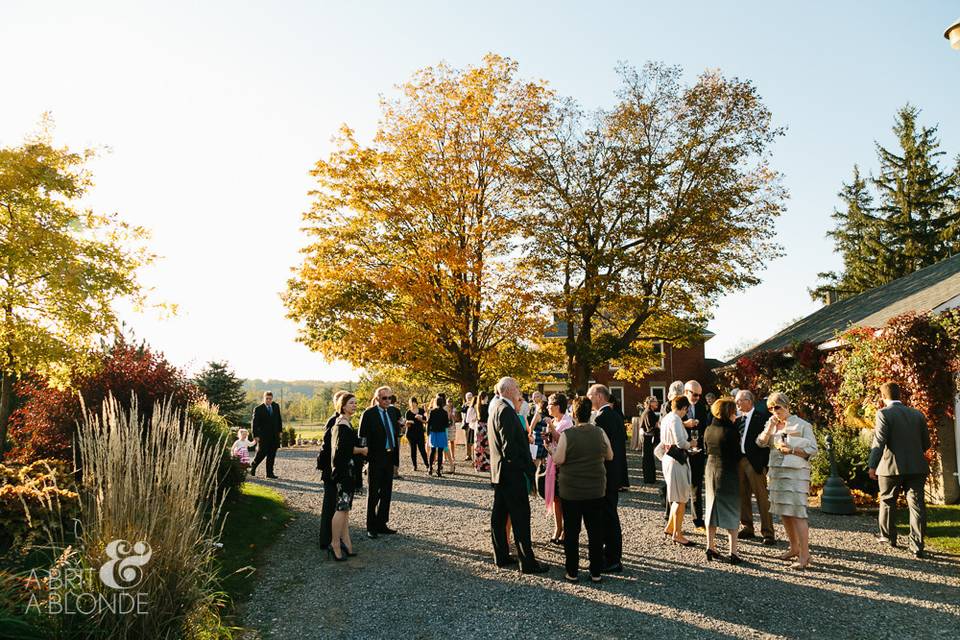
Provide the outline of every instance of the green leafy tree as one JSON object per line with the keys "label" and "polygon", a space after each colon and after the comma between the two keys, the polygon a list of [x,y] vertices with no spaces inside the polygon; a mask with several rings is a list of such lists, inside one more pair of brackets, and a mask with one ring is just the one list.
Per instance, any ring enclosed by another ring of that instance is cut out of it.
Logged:
{"label": "green leafy tree", "polygon": [[206,397],[209,403],[218,407],[220,415],[227,419],[234,426],[239,426],[249,421],[249,417],[245,410],[247,405],[243,379],[237,377],[226,362],[214,362],[208,363],[204,370],[194,378],[194,382]]}
{"label": "green leafy tree", "polygon": [[620,366],[618,377],[637,378],[659,361],[651,342],[665,338],[678,345],[692,340],[708,318],[711,304],[720,294],[756,284],[763,264],[780,252],[770,244],[774,220],[783,210],[785,195],[778,173],[769,166],[769,148],[781,130],[771,125],[771,115],[749,82],[706,71],[692,85],[682,86],[680,68],[651,63],[638,70],[622,65],[619,100],[612,110],[588,114],[570,101],[555,106],[552,125],[536,132],[524,168],[529,189],[524,195],[530,204],[528,262],[558,318],[565,321],[564,352],[571,389],[585,390],[592,368],[608,360]]}
{"label": "green leafy tree", "polygon": [[143,290],[136,276],[139,268],[153,259],[140,242],[147,237],[145,230],[122,221],[117,215],[98,213],[80,206],[79,201],[92,185],[92,177],[85,166],[95,153],[90,150],[78,152],[52,144],[50,119],[45,115],[40,131],[19,146],[0,148],[0,376],[0,454],[5,446],[7,426],[12,407],[14,379],[33,372],[58,384],[68,384],[71,373],[89,362],[89,355],[98,338],[115,333],[119,322],[113,305],[118,298],[128,297],[138,306],[144,302]]}

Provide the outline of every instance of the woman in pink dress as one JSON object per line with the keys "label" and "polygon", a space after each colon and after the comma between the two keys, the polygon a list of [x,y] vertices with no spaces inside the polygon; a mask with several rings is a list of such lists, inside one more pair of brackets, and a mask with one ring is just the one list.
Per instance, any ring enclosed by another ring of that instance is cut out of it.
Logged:
{"label": "woman in pink dress", "polygon": [[[548,455],[544,487],[544,498],[547,511],[553,511],[555,522],[554,532],[551,542],[557,545],[563,545],[563,513],[560,499],[556,499],[557,493],[557,469],[552,456]],[[554,393],[548,399],[548,410],[550,415],[547,431],[544,435],[545,442],[556,443],[559,439],[559,434],[565,430],[574,426],[572,418],[566,413],[568,404],[566,396],[561,393]]]}

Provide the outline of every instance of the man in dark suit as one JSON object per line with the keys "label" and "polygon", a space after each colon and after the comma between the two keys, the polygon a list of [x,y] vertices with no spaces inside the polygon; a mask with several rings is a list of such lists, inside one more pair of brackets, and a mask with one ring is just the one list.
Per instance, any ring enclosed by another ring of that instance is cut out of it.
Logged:
{"label": "man in dark suit", "polygon": [[606,473],[606,482],[604,516],[604,549],[605,572],[614,573],[622,571],[622,529],[618,511],[619,493],[627,469],[626,448],[626,431],[624,417],[611,402],[611,394],[609,388],[600,384],[595,384],[589,390],[587,394],[596,412],[594,423],[605,432],[611,444],[614,456],[612,460],[605,461]]}
{"label": "man in dark suit", "polygon": [[375,391],[374,404],[362,413],[359,428],[359,437],[366,438],[366,445],[368,449],[368,490],[366,524],[368,537],[376,539],[379,534],[393,534],[397,532],[388,526],[394,471],[394,452],[398,446],[393,425],[388,410],[391,391],[390,387],[380,387]]}
{"label": "man in dark suit", "polygon": [[531,543],[529,494],[535,478],[535,466],[531,457],[528,438],[516,410],[520,406],[522,398],[517,382],[511,378],[502,378],[497,385],[498,399],[491,403],[489,421],[489,444],[491,483],[494,488],[494,498],[491,516],[491,532],[495,563],[499,567],[505,567],[517,562],[510,557],[507,543],[506,526],[508,516],[512,526],[521,572],[535,574],[547,572],[547,567],[535,559]]}
{"label": "man in dark suit", "polygon": [[684,392],[691,404],[684,424],[690,436],[693,430],[698,433],[697,444],[698,451],[689,453],[688,457],[691,473],[691,490],[693,494],[694,518],[694,526],[698,528],[704,528],[704,499],[703,490],[706,456],[703,446],[703,435],[711,420],[710,409],[702,397],[702,386],[695,380],[690,380],[684,384]]}
{"label": "man in dark suit", "polygon": [[[391,395],[389,399],[389,404],[387,411],[390,418],[394,436],[394,442],[399,444],[402,435],[401,426],[401,413],[400,408],[396,407],[397,399],[396,395]],[[402,479],[399,473],[400,457],[400,446],[394,446],[393,453],[394,479]]]}
{"label": "man in dark suit", "polygon": [[929,466],[924,454],[930,447],[930,437],[926,418],[920,411],[906,406],[900,401],[901,393],[897,383],[885,383],[879,388],[886,406],[877,412],[874,434],[869,459],[869,476],[879,482],[879,541],[896,547],[896,505],[901,490],[905,491],[908,503],[910,528],[909,547],[916,557],[924,558],[924,539],[926,522],[925,489]]}
{"label": "man in dark suit", "polygon": [[753,394],[747,390],[739,390],[736,395],[735,400],[741,415],[736,423],[740,434],[740,451],[743,456],[738,463],[738,472],[740,487],[740,519],[742,527],[738,534],[738,539],[755,539],[755,534],[751,496],[755,496],[759,511],[763,544],[775,545],[775,538],[767,487],[767,471],[769,456],[769,449],[760,447],[756,444],[756,438],[763,430],[769,417],[767,413],[755,405]]}
{"label": "man in dark suit", "polygon": [[266,474],[268,478],[278,478],[274,473],[274,464],[277,450],[280,444],[280,435],[282,431],[282,419],[279,406],[273,403],[273,393],[268,391],[263,394],[263,402],[254,409],[251,424],[251,428],[257,448],[257,453],[250,469],[250,475],[255,477],[257,466],[266,458]]}

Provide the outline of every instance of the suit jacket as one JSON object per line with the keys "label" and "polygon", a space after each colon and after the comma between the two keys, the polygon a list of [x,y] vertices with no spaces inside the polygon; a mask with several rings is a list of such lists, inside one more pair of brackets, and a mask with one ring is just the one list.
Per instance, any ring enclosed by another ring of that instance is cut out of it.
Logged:
{"label": "suit jacket", "polygon": [[625,481],[627,477],[626,438],[626,431],[624,419],[621,413],[611,405],[606,405],[597,414],[594,421],[596,425],[604,431],[610,441],[614,456],[612,460],[605,461],[607,484],[607,492],[618,491],[621,486],[626,486]]}
{"label": "suit jacket", "polygon": [[522,425],[518,415],[509,402],[501,400],[491,404],[490,425],[488,429],[491,483],[496,485],[509,476],[526,475],[532,480],[536,471],[530,452],[528,436]]}
{"label": "suit jacket", "polygon": [[692,418],[698,420],[698,425],[691,429],[686,429],[689,437],[692,431],[696,429],[699,433],[699,443],[700,453],[689,453],[690,462],[691,466],[699,466],[701,469],[705,464],[706,458],[703,446],[703,437],[706,429],[711,423],[713,419],[712,415],[706,401],[701,398],[693,407],[695,413],[691,417],[690,409],[684,421]]}
{"label": "suit jacket", "polygon": [[317,459],[317,467],[321,472],[321,480],[324,482],[329,482],[333,480],[331,455],[332,449],[332,428],[339,414],[335,413],[326,422],[325,429],[320,452]]}
{"label": "suit jacket", "polygon": [[762,412],[759,406],[755,405],[749,425],[744,425],[744,416],[738,417],[736,425],[742,437],[744,427],[746,431],[746,437],[744,444],[745,456],[757,473],[761,473],[768,466],[769,458],[769,449],[757,446],[756,440],[764,428],[770,416],[766,412]]}
{"label": "suit jacket", "polygon": [[266,445],[279,444],[280,440],[280,434],[282,430],[282,419],[280,409],[278,404],[272,403],[271,409],[272,415],[268,412],[265,404],[261,403],[254,410],[251,422],[251,430],[254,437],[259,437],[262,443]]}
{"label": "suit jacket", "polygon": [[931,446],[926,418],[921,412],[896,401],[889,406],[879,410],[876,417],[874,434],[869,459],[869,467],[876,470],[878,476],[892,476],[916,474],[929,474],[929,465],[923,454]]}
{"label": "suit jacket", "polygon": [[[388,455],[386,450],[387,442],[387,433],[380,415],[379,406],[374,406],[365,410],[361,417],[359,429],[359,437],[366,438],[366,445],[368,449],[367,459],[372,464],[392,464],[392,454]],[[395,448],[398,440],[393,439]],[[387,421],[390,422],[389,412]]]}
{"label": "suit jacket", "polygon": [[387,409],[387,412],[393,426],[394,432],[394,442],[399,443],[402,431],[401,429],[402,419],[402,413],[400,409],[394,405],[390,405]]}

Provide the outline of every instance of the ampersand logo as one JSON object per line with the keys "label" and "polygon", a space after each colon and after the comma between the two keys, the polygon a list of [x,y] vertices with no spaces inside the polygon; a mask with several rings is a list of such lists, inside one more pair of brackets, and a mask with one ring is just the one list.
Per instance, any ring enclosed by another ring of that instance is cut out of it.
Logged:
{"label": "ampersand logo", "polygon": [[152,555],[152,550],[148,542],[140,541],[132,545],[128,541],[120,539],[110,542],[105,549],[110,560],[103,564],[99,571],[99,576],[102,582],[109,587],[119,590],[129,589],[138,585],[143,579],[143,566],[148,563]]}

